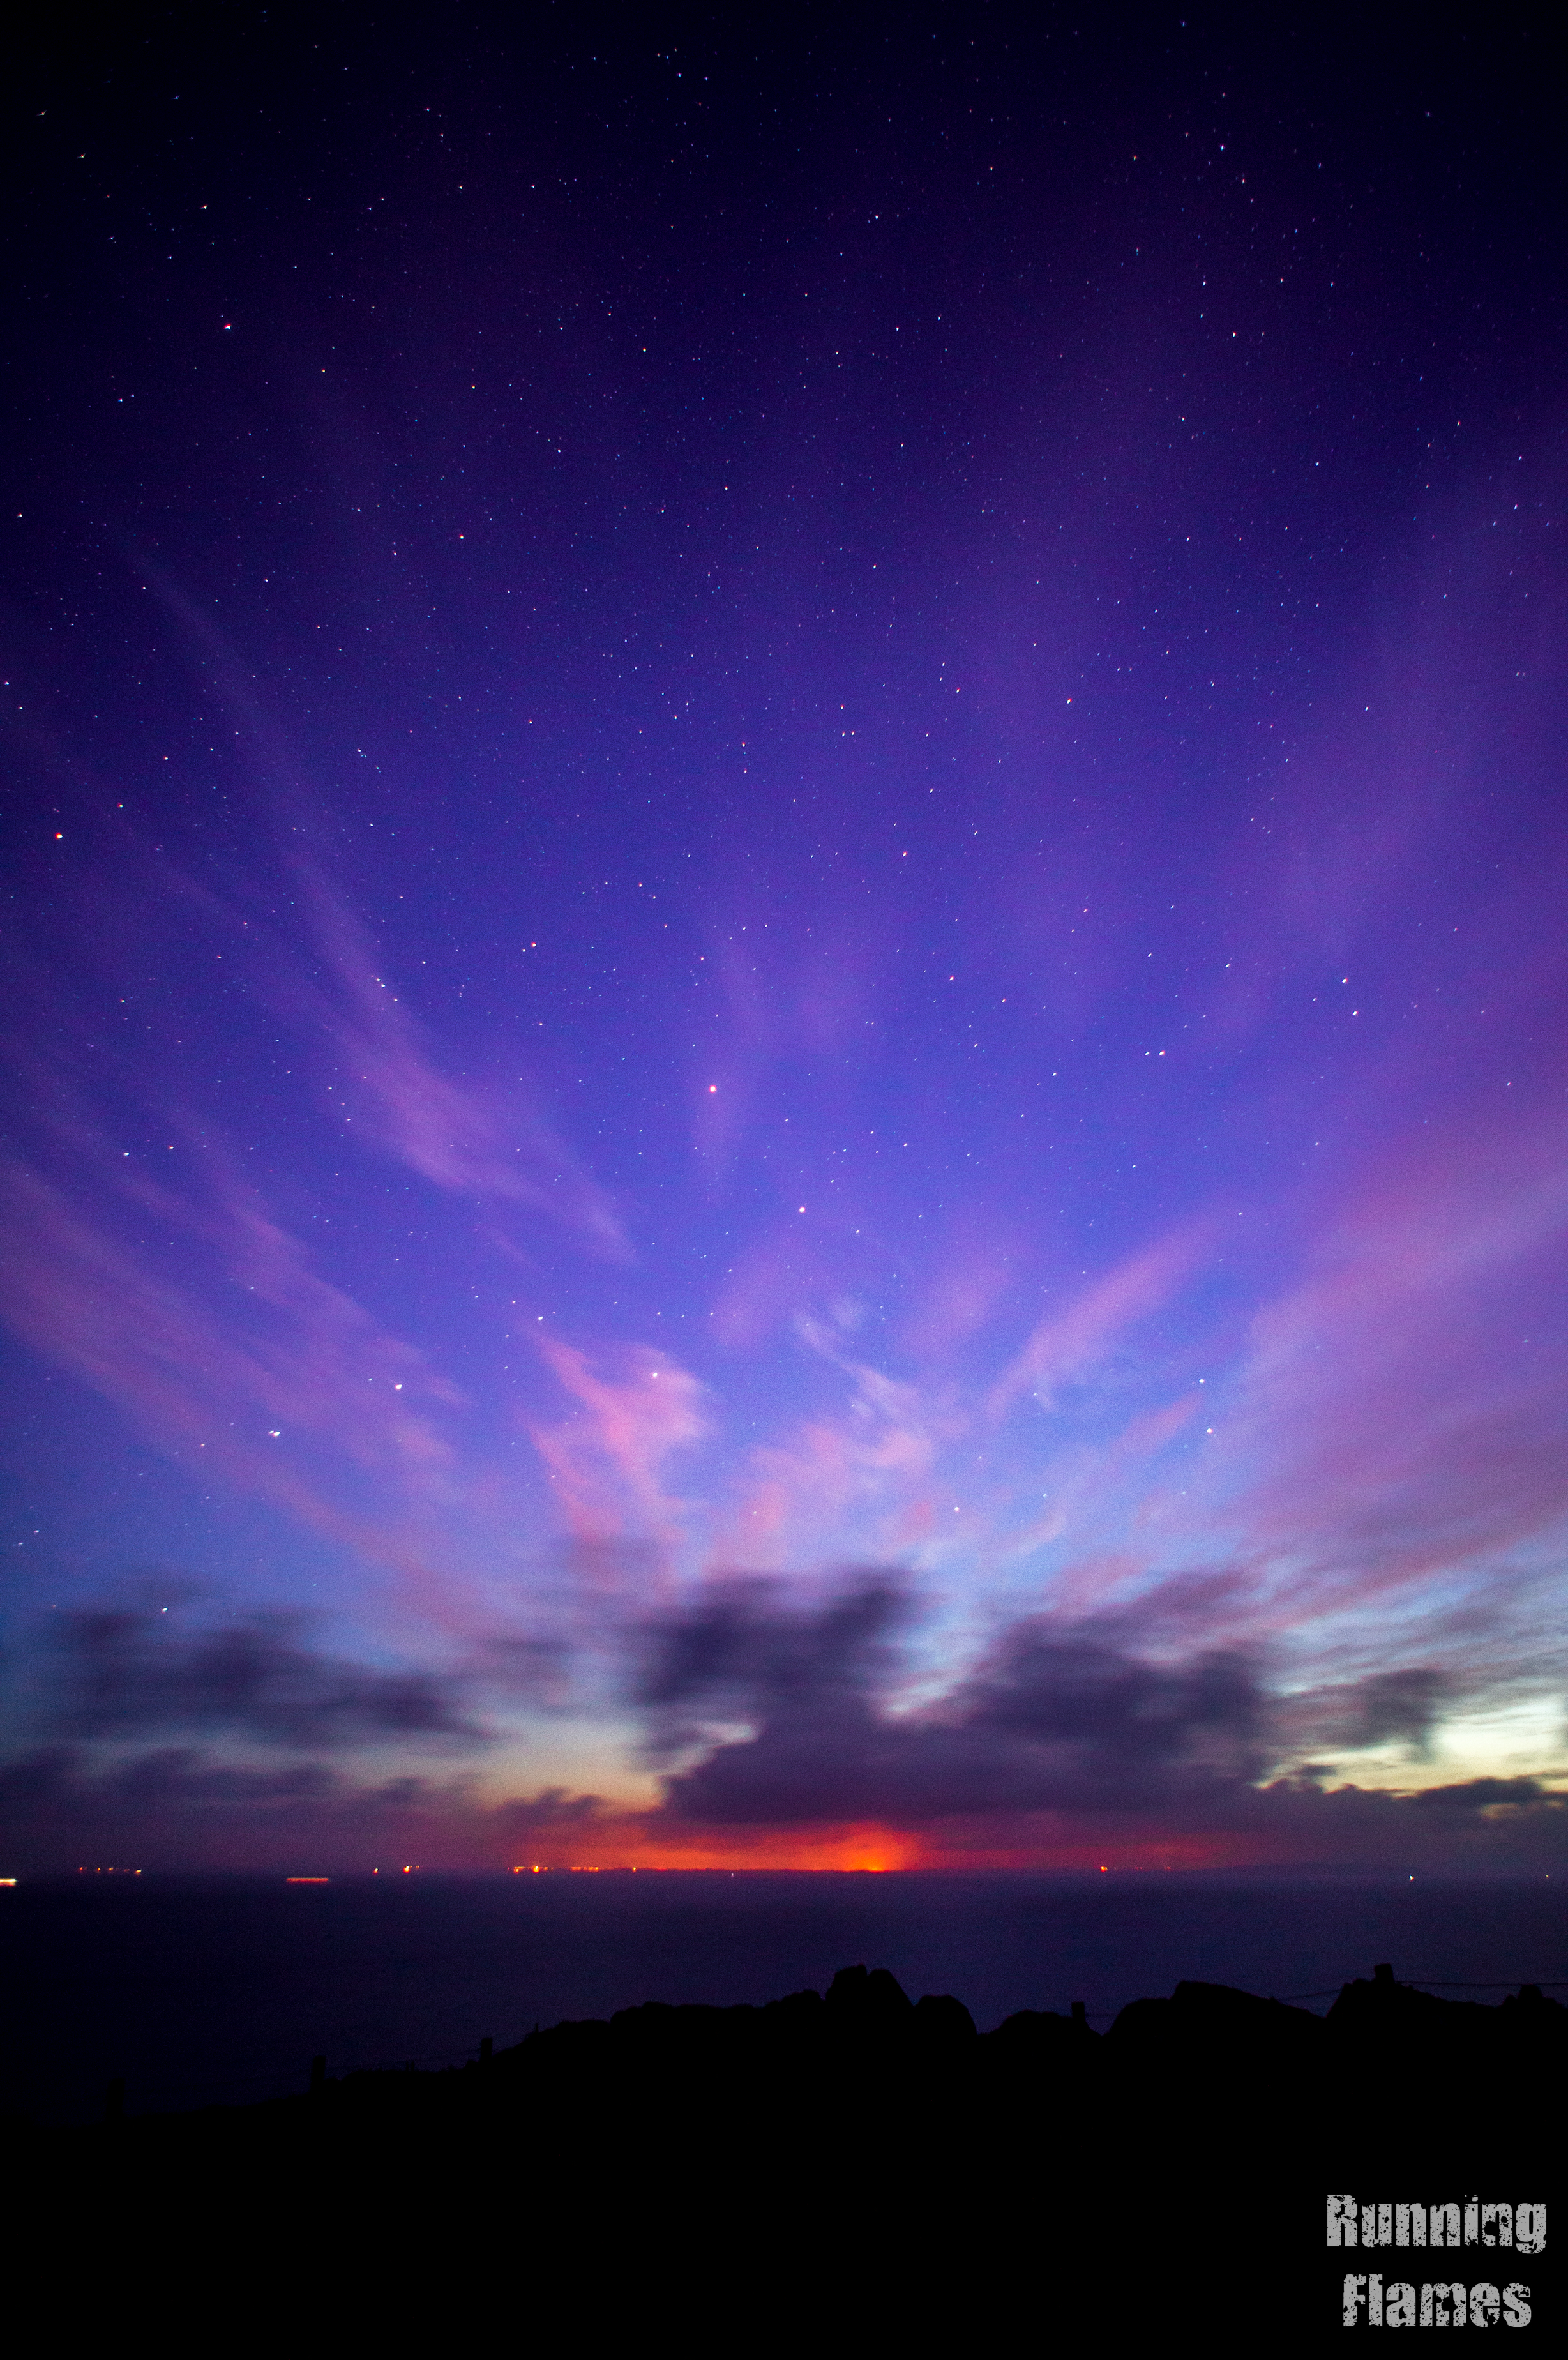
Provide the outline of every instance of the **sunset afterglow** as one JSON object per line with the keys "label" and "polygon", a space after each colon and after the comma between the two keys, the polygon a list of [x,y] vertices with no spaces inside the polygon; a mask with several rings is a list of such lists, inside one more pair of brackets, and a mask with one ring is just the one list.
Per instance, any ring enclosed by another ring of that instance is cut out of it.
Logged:
{"label": "sunset afterglow", "polygon": [[242,112],[217,49],[33,126],[38,161],[78,192],[31,224],[71,300],[35,301],[13,375],[28,421],[8,498],[6,1145],[0,1162],[13,1851],[23,1870],[111,1855],[160,1865],[430,1870],[1064,1868],[1108,1877],[1270,1861],[1468,1865],[1554,1858],[1563,1826],[1568,1164],[1560,330],[1532,291],[1533,162],[1483,202],[1449,168],[1454,81],[1345,120],[1326,164],[1309,86],[1185,25],[1133,75],[1108,23],[1073,41],[977,36],[778,56],[716,30],[678,64],[601,47],[351,62],[326,24],[301,92],[260,37]]}

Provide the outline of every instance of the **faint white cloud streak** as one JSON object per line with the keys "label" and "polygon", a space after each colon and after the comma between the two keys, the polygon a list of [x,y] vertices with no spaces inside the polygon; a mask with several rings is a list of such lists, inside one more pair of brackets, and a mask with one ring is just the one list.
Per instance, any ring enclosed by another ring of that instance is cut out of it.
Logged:
{"label": "faint white cloud streak", "polygon": [[1258,1551],[1295,1563],[1290,1600],[1298,1611],[1322,1612],[1329,1593],[1356,1601],[1421,1577],[1475,1574],[1558,1533],[1568,1515],[1568,1350],[1553,1307],[1568,1238],[1568,1145],[1557,1122],[1449,1139],[1387,1160],[1323,1242],[1305,1278],[1259,1311],[1237,1387],[1232,1455],[1250,1473],[1239,1501]]}
{"label": "faint white cloud streak", "polygon": [[1001,1418],[1023,1392],[1031,1392],[1048,1408],[1056,1389],[1102,1362],[1125,1330],[1165,1305],[1193,1266],[1201,1251],[1203,1231],[1191,1225],[1124,1261],[1087,1286],[1061,1311],[1052,1312],[1037,1326],[1016,1358],[991,1388],[986,1405],[992,1418]]}
{"label": "faint white cloud streak", "polygon": [[[140,1432],[193,1470],[225,1478],[387,1561],[410,1565],[408,1542],[387,1550],[385,1521],[396,1504],[427,1517],[449,1506],[455,1492],[455,1458],[430,1413],[458,1404],[458,1395],[430,1372],[415,1348],[384,1332],[365,1311],[313,1271],[304,1251],[257,1204],[232,1200],[192,1210],[166,1189],[124,1188],[121,1200],[183,1231],[180,1247],[217,1255],[219,1293],[209,1271],[193,1282],[152,1273],[142,1252],[113,1233],[106,1218],[88,1219],[50,1184],[17,1159],[0,1162],[0,1303],[8,1324],[31,1347],[116,1404]],[[369,1512],[344,1492],[343,1477],[367,1484],[374,1503]]]}
{"label": "faint white cloud streak", "polygon": [[[427,1030],[403,1008],[368,934],[354,919],[318,863],[295,856],[292,861],[319,947],[339,989],[325,993],[307,980],[297,959],[274,937],[260,989],[334,1050],[342,1063],[338,1076],[354,1099],[360,1135],[437,1186],[491,1205],[543,1214],[598,1257],[628,1262],[633,1255],[615,1208],[548,1120],[525,1076],[502,1087],[483,1087],[443,1070]],[[251,674],[207,613],[158,568],[145,565],[146,579],[192,638],[212,688],[225,701],[251,749],[265,799],[296,811],[304,827],[315,804],[292,748],[255,693]],[[207,888],[164,869],[162,880],[260,947],[261,928],[245,929]],[[345,1113],[334,1092],[333,1112]]]}
{"label": "faint white cloud streak", "polygon": [[404,1009],[366,934],[316,872],[302,870],[315,933],[341,990],[321,1011],[321,1026],[337,1050],[361,1134],[438,1186],[491,1203],[545,1214],[601,1258],[630,1260],[628,1240],[609,1197],[586,1173],[544,1117],[521,1079],[505,1094],[455,1079],[441,1070],[425,1029]]}

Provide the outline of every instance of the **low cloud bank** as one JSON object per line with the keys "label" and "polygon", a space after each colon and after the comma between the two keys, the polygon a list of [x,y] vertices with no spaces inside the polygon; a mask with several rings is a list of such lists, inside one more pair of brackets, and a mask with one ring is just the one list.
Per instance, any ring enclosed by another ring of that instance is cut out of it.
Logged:
{"label": "low cloud bank", "polygon": [[[0,1772],[0,1816],[14,1870],[98,1865],[372,1867],[396,1854],[453,1869],[538,1859],[550,1865],[1075,1865],[1363,1864],[1433,1871],[1550,1869],[1568,1852],[1568,1799],[1535,1778],[1475,1778],[1404,1796],[1331,1784],[1321,1767],[1279,1775],[1280,1730],[1301,1721],[1301,1699],[1282,1710],[1257,1661],[1230,1649],[1152,1659],[1126,1621],[1065,1624],[1040,1615],[1015,1620],[943,1695],[909,1706],[903,1642],[918,1604],[901,1578],[867,1568],[813,1595],[779,1582],[731,1578],[628,1632],[631,1710],[663,1798],[649,1809],[556,1789],[498,1800],[474,1766],[374,1780],[354,1749],[484,1753],[477,1701],[518,1673],[500,1644],[450,1674],[378,1669],[311,1648],[298,1619],[264,1615],[196,1630],[146,1606],[82,1612],[56,1626],[57,1682],[42,1742]],[[1323,1692],[1311,1710],[1351,1738],[1426,1747],[1441,1689],[1418,1668]],[[517,1687],[539,1694],[539,1666],[527,1649]]]}
{"label": "low cloud bank", "polygon": [[653,1723],[655,1750],[668,1754],[692,1743],[705,1721],[751,1723],[752,1734],[715,1748],[667,1780],[667,1810],[678,1818],[724,1825],[873,1820],[917,1829],[942,1819],[1047,1810],[1171,1809],[1249,1784],[1266,1769],[1267,1699],[1254,1668],[1238,1654],[1213,1651],[1170,1668],[1137,1658],[1097,1633],[1027,1619],[1007,1629],[978,1668],[929,1709],[892,1713],[882,1703],[894,1633],[910,1611],[907,1595],[882,1573],[869,1571],[814,1612],[801,1611],[766,1585],[725,1584],[657,1633],[640,1698]]}
{"label": "low cloud bank", "polygon": [[0,1768],[0,1826],[5,1831],[4,1873],[45,1874],[112,1865],[169,1871],[356,1872],[418,1863],[427,1870],[481,1870],[539,1863],[557,1871],[575,1866],[819,1868],[878,1866],[1149,1869],[1261,1866],[1393,1870],[1432,1874],[1537,1874],[1568,1868],[1568,1801],[1530,1778],[1473,1780],[1405,1797],[1347,1787],[1323,1793],[1310,1780],[1281,1781],[1169,1809],[993,1811],[931,1819],[917,1834],[865,1821],[764,1826],[695,1820],[683,1806],[631,1811],[604,1797],[553,1788],[493,1802],[469,1775],[357,1783],[334,1764],[313,1759],[268,1768],[224,1764],[191,1746],[152,1749],[107,1768],[82,1750],[56,1745]]}
{"label": "low cloud bank", "polygon": [[159,1731],[229,1731],[265,1743],[335,1749],[376,1741],[443,1738],[479,1742],[485,1733],[467,1713],[461,1681],[422,1670],[382,1670],[309,1647],[304,1616],[289,1613],[258,1614],[203,1629],[189,1630],[167,1610],[121,1607],[83,1610],[59,1618],[50,1652],[60,1677],[49,1716],[56,1732],[73,1739],[132,1737]]}

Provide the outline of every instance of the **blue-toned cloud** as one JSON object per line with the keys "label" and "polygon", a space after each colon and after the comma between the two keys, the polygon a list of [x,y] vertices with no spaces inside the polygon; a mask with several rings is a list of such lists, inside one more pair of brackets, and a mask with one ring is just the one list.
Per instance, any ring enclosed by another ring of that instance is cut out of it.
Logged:
{"label": "blue-toned cloud", "polygon": [[58,1734],[71,1740],[144,1740],[154,1732],[230,1736],[304,1751],[445,1740],[469,1745],[484,1742],[485,1732],[471,1712],[472,1681],[422,1668],[382,1669],[308,1645],[303,1616],[278,1612],[235,1617],[202,1627],[167,1609],[104,1606],[71,1611],[54,1618],[49,1633],[57,1681],[48,1717]]}

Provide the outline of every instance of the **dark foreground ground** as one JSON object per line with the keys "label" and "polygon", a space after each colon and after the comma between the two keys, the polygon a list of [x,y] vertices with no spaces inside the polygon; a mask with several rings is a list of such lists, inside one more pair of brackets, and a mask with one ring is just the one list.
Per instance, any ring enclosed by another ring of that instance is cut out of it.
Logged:
{"label": "dark foreground ground", "polygon": [[[1499,2333],[1524,2348],[1563,2347],[1556,2253],[1568,2011],[1528,1989],[1495,2007],[1444,2002],[1379,1975],[1347,1985],[1327,2016],[1195,1982],[1126,2008],[1105,2037],[1068,2016],[1022,2013],[982,2038],[956,1998],[909,1999],[889,1974],[858,1969],[763,2007],[633,2007],[604,2021],[564,2023],[456,2070],[356,2073],[289,2100],[48,2133],[12,2125],[16,2274],[54,2288],[66,2344],[134,2330],[169,2349],[419,2348],[502,2340],[507,2349],[674,2342],[693,2352],[763,2349],[1279,2353],[1339,2347],[1347,2274],[1361,2336],[1399,2323],[1396,2286],[1432,2287],[1430,2324]],[[1369,2205],[1354,2249],[1325,2245],[1326,2198]],[[1415,2247],[1410,2221],[1438,2233],[1454,2204],[1458,2248]],[[1394,2245],[1399,2204],[1410,2243]]]}

